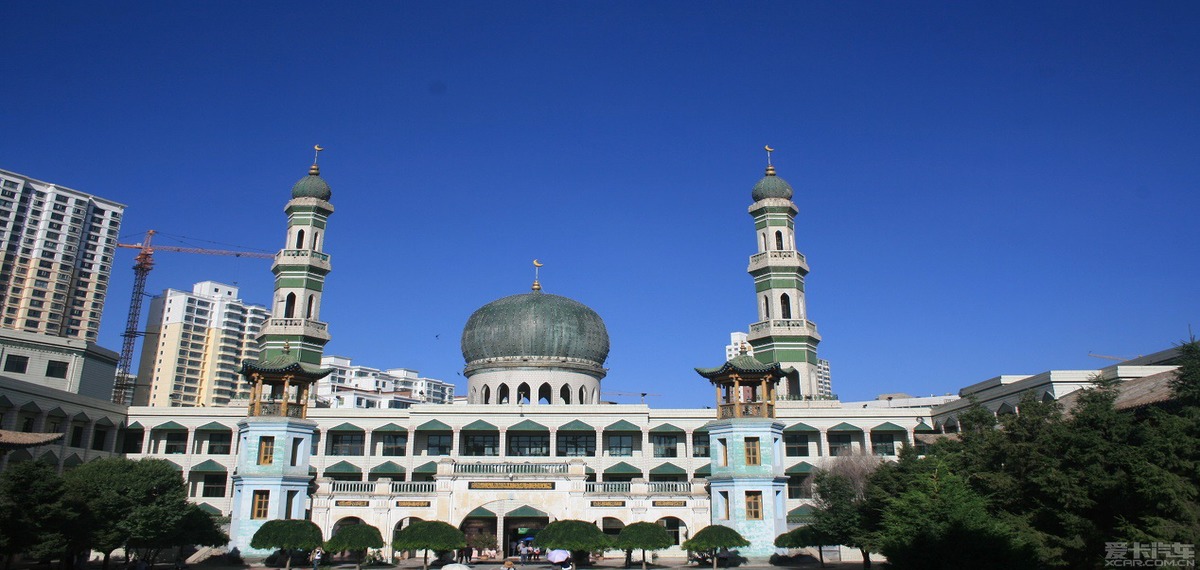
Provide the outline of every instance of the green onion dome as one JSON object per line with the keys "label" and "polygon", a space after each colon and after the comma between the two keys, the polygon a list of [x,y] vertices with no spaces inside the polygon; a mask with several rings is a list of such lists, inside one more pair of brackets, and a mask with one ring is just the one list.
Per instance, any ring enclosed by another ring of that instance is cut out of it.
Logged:
{"label": "green onion dome", "polygon": [[295,183],[292,189],[292,198],[315,198],[326,201],[330,200],[332,192],[329,184],[320,177],[318,166],[315,164],[310,167],[309,174]]}
{"label": "green onion dome", "polygon": [[791,199],[793,195],[793,188],[784,180],[776,175],[773,166],[768,166],[765,177],[758,181],[754,186],[752,190],[752,198],[754,202],[769,198],[774,198]]}
{"label": "green onion dome", "polygon": [[508,296],[484,305],[470,316],[462,334],[461,349],[468,366],[496,360],[514,361],[572,362],[602,369],[610,348],[609,338],[605,324],[597,313],[583,304],[569,298],[541,292],[540,287],[529,293]]}

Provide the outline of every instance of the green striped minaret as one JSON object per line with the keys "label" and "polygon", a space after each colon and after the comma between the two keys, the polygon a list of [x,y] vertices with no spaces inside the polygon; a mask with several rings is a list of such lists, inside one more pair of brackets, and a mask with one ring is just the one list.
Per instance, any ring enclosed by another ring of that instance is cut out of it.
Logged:
{"label": "green striped minaret", "polygon": [[755,358],[764,363],[775,363],[796,369],[780,387],[780,397],[789,399],[814,398],[827,396],[819,393],[817,375],[817,346],[821,339],[815,323],[807,319],[805,295],[805,277],[809,271],[805,256],[795,249],[795,220],[798,210],[792,201],[793,187],[777,175],[769,160],[765,175],[752,189],[753,204],[748,209],[754,220],[758,252],[750,257],[748,271],[754,280],[759,320],[750,325],[747,339],[753,349]]}
{"label": "green striped minaret", "polygon": [[284,208],[288,218],[286,245],[276,255],[272,271],[275,277],[275,291],[270,319],[263,328],[259,339],[263,350],[260,360],[269,361],[288,353],[297,361],[319,367],[324,345],[330,340],[327,324],[320,320],[320,308],[325,279],[331,268],[329,255],[322,252],[328,218],[335,208],[330,204],[331,188],[321,177],[315,161],[307,175],[292,187],[292,198]]}

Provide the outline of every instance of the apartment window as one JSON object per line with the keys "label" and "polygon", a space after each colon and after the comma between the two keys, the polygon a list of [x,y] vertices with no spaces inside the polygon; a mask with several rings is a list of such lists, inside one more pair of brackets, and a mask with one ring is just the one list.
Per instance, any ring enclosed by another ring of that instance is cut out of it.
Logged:
{"label": "apartment window", "polygon": [[[269,465],[273,464],[274,446],[274,436],[261,436],[259,440],[259,444],[258,465]],[[256,491],[256,502],[257,500],[257,495],[258,491]]]}
{"label": "apartment window", "polygon": [[434,455],[443,456],[451,454],[452,446],[452,435],[448,434],[431,434],[427,436],[427,455]]}
{"label": "apartment window", "polygon": [[633,448],[633,436],[629,435],[607,435],[608,442],[607,451],[610,456],[632,456]]}
{"label": "apartment window", "polygon": [[64,379],[67,377],[68,367],[68,362],[52,360],[48,362],[45,374],[47,377]]}
{"label": "apartment window", "polygon": [[745,437],[745,464],[748,466],[756,466],[761,464],[759,438],[755,437]]}
{"label": "apartment window", "polygon": [[466,434],[463,439],[464,443],[461,453],[468,456],[499,456],[499,434]]}
{"label": "apartment window", "polygon": [[6,358],[4,366],[4,372],[25,373],[28,365],[28,357],[24,356],[10,354]]}
{"label": "apartment window", "polygon": [[93,438],[91,448],[93,450],[104,451],[107,437],[107,430],[98,428],[93,430]]}
{"label": "apartment window", "polygon": [[708,435],[696,434],[693,437],[693,450],[692,457],[708,457],[710,453],[710,441]]}
{"label": "apartment window", "polygon": [[761,491],[745,491],[746,513],[746,518],[752,520],[760,520],[763,518],[762,507],[762,495]]}
{"label": "apartment window", "polygon": [[254,490],[253,495],[251,519],[265,519],[268,517],[270,490]]}
{"label": "apartment window", "polygon": [[589,457],[595,455],[596,445],[596,437],[594,433],[559,433],[557,437],[557,455],[569,457]]}
{"label": "apartment window", "polygon": [[202,488],[201,497],[224,497],[226,493],[227,483],[227,473],[216,473],[214,474],[204,474],[202,482]]}
{"label": "apartment window", "polygon": [[809,438],[807,434],[788,433],[784,434],[785,450],[786,457],[805,457],[809,456]]}
{"label": "apartment window", "polygon": [[549,438],[548,434],[518,434],[509,436],[508,456],[549,456]]}
{"label": "apartment window", "polygon": [[365,436],[364,432],[353,432],[339,433],[335,432],[330,434],[329,439],[329,455],[336,456],[359,456],[363,455]]}
{"label": "apartment window", "polygon": [[677,457],[677,451],[678,437],[675,435],[651,435],[651,443],[653,447],[653,457]]}
{"label": "apartment window", "polygon": [[209,443],[208,454],[213,455],[228,455],[231,450],[231,446],[232,432],[212,432],[209,436]]}
{"label": "apartment window", "polygon": [[381,436],[381,456],[404,456],[406,452],[407,440],[407,436],[402,434],[385,434]]}
{"label": "apartment window", "polygon": [[811,483],[811,476],[807,475],[788,476],[787,487],[788,499],[805,499],[812,498]]}
{"label": "apartment window", "polygon": [[872,433],[871,436],[873,454],[878,455],[886,455],[888,456],[895,455],[895,444],[894,435],[890,433]]}
{"label": "apartment window", "polygon": [[169,431],[165,433],[164,442],[164,448],[163,453],[168,454],[184,454],[186,451],[186,446],[187,432],[183,431]]}
{"label": "apartment window", "polygon": [[828,434],[829,448],[829,452],[831,456],[848,455],[852,450],[852,434],[832,433]]}

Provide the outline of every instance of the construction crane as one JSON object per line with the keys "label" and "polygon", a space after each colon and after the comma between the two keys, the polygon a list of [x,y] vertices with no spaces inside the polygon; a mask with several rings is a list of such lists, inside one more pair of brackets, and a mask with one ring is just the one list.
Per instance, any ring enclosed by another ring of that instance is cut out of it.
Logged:
{"label": "construction crane", "polygon": [[138,330],[141,308],[148,275],[154,264],[154,251],[164,251],[255,258],[274,258],[274,254],[268,253],[210,249],[187,247],[155,245],[151,243],[156,230],[148,230],[143,241],[139,244],[115,244],[119,248],[138,249],[139,253],[135,256],[133,290],[125,330],[122,334],[123,339],[122,348],[117,365],[117,372],[112,399],[115,404],[127,404],[135,384],[129,378],[136,338],[141,334]]}
{"label": "construction crane", "polygon": [[645,405],[645,398],[649,396],[654,397],[661,396],[661,394],[651,393],[645,393],[641,392],[637,393],[613,391],[605,391],[600,393],[601,395],[620,396],[633,396],[640,397],[641,403]]}
{"label": "construction crane", "polygon": [[[1092,353],[1094,352],[1089,352],[1087,356],[1091,357],[1122,362],[1130,360],[1128,357],[1114,356]],[[1143,355],[1138,355],[1139,358]]]}

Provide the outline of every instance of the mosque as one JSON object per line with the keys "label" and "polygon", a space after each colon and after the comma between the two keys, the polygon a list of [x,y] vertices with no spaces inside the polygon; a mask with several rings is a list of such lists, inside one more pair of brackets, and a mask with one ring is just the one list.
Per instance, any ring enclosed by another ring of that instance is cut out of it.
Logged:
{"label": "mosque", "polygon": [[[252,387],[250,400],[238,406],[198,408],[122,406],[5,382],[1,405],[13,406],[18,415],[33,415],[43,425],[51,408],[65,416],[71,441],[49,451],[61,468],[106,455],[166,459],[179,468],[194,502],[230,522],[231,545],[252,556],[249,539],[266,519],[309,518],[329,537],[342,525],[369,523],[386,535],[419,520],[446,521],[470,534],[494,533],[503,549],[559,519],[587,519],[611,535],[635,521],[662,524],[677,542],[660,556],[684,556],[678,545],[704,526],[731,525],[752,542],[741,554],[761,558],[774,553],[773,537],[806,520],[812,509],[810,473],[846,455],[863,453],[889,458],[944,426],[931,403],[849,406],[817,396],[817,325],[808,318],[805,296],[806,259],[796,248],[793,188],[770,166],[749,192],[755,250],[748,260],[759,312],[741,354],[712,368],[697,368],[697,383],[708,382],[715,389],[712,408],[674,409],[602,402],[599,398],[610,341],[602,316],[576,300],[544,291],[536,279],[530,291],[494,300],[471,314],[461,336],[467,403],[414,405],[410,408],[315,408],[310,390],[329,371],[321,368],[322,351],[331,334],[320,313],[325,276],[331,271],[331,256],[322,248],[334,209],[331,189],[315,164],[291,190],[284,247],[275,257],[272,314],[263,329],[260,359],[243,364],[242,374]],[[979,389],[1008,385],[1000,379]],[[995,398],[1017,399],[1012,390]]]}

